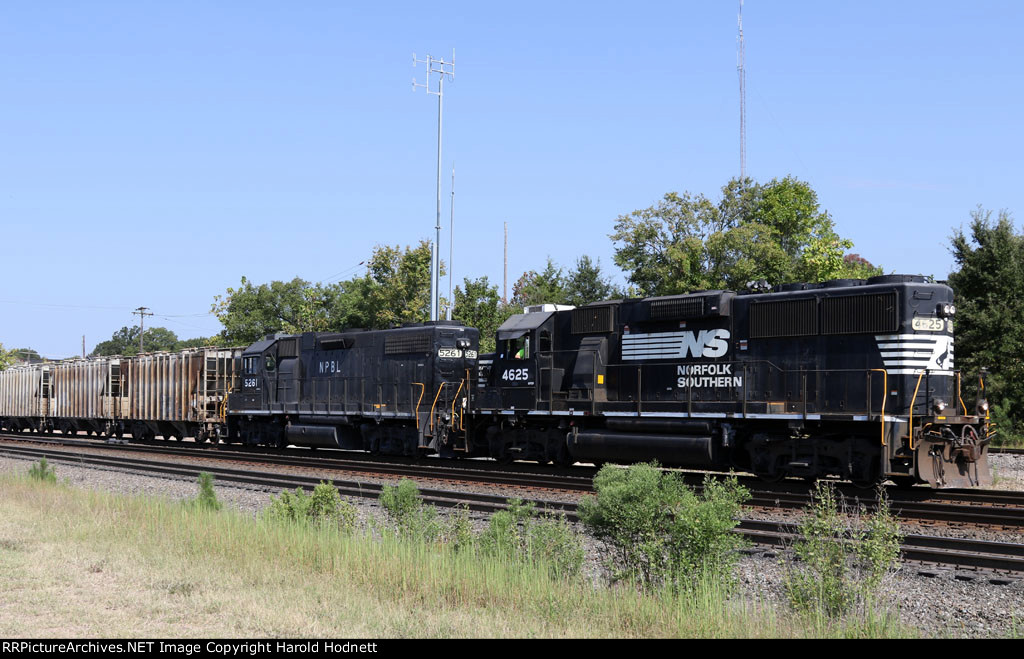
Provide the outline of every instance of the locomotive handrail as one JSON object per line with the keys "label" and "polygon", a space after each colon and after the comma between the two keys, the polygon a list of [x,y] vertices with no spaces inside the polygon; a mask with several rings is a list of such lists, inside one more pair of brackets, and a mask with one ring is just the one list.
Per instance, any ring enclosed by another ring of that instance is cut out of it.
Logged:
{"label": "locomotive handrail", "polygon": [[425,384],[423,383],[413,382],[412,385],[419,385],[421,388],[421,393],[416,405],[414,412],[415,421],[416,425],[416,429],[419,430],[419,407],[423,397],[425,393]]}
{"label": "locomotive handrail", "polygon": [[[461,380],[459,386],[452,400],[452,416],[454,419],[455,413],[455,405],[462,388],[465,383],[465,379]],[[460,421],[460,427],[462,424],[462,414],[459,415]]]}
{"label": "locomotive handrail", "polygon": [[956,370],[956,400],[961,401],[961,405],[964,409],[964,414],[967,415],[967,405],[964,404],[964,396],[961,387],[961,371]]}
{"label": "locomotive handrail", "polygon": [[911,403],[909,407],[909,420],[908,425],[909,447],[912,452],[914,449],[913,414],[917,396],[921,381],[927,371],[927,368],[920,373]]}
{"label": "locomotive handrail", "polygon": [[[883,393],[881,411],[881,446],[886,447],[885,434],[885,408],[888,395],[888,391],[887,380],[888,374],[886,369],[870,369],[870,372],[881,372],[883,375]],[[870,397],[868,412],[870,413]]]}
{"label": "locomotive handrail", "polygon": [[439,385],[438,390],[432,405],[430,413],[430,424],[429,429],[431,433],[433,432],[434,420],[434,411],[436,407],[437,402],[441,394],[445,387],[451,383],[447,381],[444,381]]}

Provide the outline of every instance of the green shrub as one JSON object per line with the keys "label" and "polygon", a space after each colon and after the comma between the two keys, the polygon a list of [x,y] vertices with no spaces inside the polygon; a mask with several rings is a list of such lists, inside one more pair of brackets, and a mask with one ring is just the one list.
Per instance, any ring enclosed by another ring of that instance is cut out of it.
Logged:
{"label": "green shrub", "polygon": [[517,499],[509,499],[508,508],[491,515],[488,527],[479,537],[479,546],[482,553],[503,558],[510,561],[530,562],[547,566],[554,577],[573,576],[579,573],[582,567],[584,556],[582,540],[564,518],[538,514],[533,503],[525,503]]}
{"label": "green shrub", "polygon": [[57,481],[54,467],[50,465],[44,456],[36,463],[31,466],[29,470],[29,474],[30,478],[55,485]]}
{"label": "green shrub", "polygon": [[399,535],[430,542],[440,538],[442,530],[436,509],[432,506],[425,506],[420,498],[418,487],[413,481],[402,479],[397,486],[384,486],[379,499]]}
{"label": "green shrub", "polygon": [[858,604],[869,605],[884,576],[898,564],[901,535],[882,488],[879,492],[876,511],[868,516],[862,509],[847,524],[845,502],[838,498],[831,483],[819,480],[810,505],[800,524],[798,537],[792,549],[799,564],[788,564],[785,582],[786,593],[795,609],[805,612],[819,612],[829,617],[837,617],[848,613]]}
{"label": "green shrub", "polygon": [[267,518],[282,521],[317,524],[336,527],[343,532],[348,532],[355,528],[356,510],[354,505],[342,499],[339,492],[332,484],[321,482],[316,486],[311,494],[307,494],[302,488],[297,488],[293,491],[282,491],[278,497],[272,496],[270,504],[263,513]]}
{"label": "green shrub", "polygon": [[213,486],[214,480],[213,475],[207,472],[200,472],[198,479],[199,492],[195,504],[200,508],[216,511],[221,509],[222,505],[218,500]]}
{"label": "green shrub", "polygon": [[743,538],[732,532],[737,524],[742,503],[749,498],[749,493],[733,476],[721,482],[707,475],[699,495],[689,488],[678,474],[662,471],[656,463],[634,465],[625,469],[609,465],[602,468],[593,481],[597,496],[583,498],[579,507],[580,519],[596,537],[606,542],[612,551],[610,566],[615,576],[633,581],[644,588],[690,589],[700,580],[710,576],[728,587],[735,579],[733,572],[738,556],[736,550],[744,544]]}

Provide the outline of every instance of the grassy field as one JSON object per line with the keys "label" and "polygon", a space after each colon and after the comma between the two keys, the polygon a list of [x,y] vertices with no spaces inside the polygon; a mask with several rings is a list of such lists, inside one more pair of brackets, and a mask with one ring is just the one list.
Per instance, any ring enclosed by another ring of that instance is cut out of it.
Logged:
{"label": "grassy field", "polygon": [[257,520],[233,511],[210,512],[163,500],[84,491],[13,477],[0,478],[0,628],[0,637],[555,637],[772,637],[904,635],[905,631],[877,621],[836,624],[777,613],[770,607],[724,597],[713,585],[690,597],[640,594],[630,588],[596,586],[582,579],[556,580],[544,568],[478,558],[473,553],[361,531],[349,536],[306,526]]}

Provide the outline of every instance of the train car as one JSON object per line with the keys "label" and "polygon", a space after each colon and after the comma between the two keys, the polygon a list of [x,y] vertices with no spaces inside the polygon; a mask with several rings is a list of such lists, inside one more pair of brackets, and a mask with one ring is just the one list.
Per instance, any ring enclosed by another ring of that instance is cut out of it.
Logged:
{"label": "train car", "polygon": [[47,420],[50,403],[51,379],[51,364],[32,364],[13,367],[0,371],[0,429],[17,432],[26,431],[48,431]]}
{"label": "train car", "polygon": [[886,478],[902,482],[927,482],[938,488],[989,485],[987,402],[979,400],[969,407],[961,396],[961,374],[953,368],[953,290],[916,276],[892,275],[868,279],[782,286],[766,293],[705,292],[658,298],[601,302],[570,310],[540,307],[512,317],[498,329],[496,354],[483,356],[472,403],[477,416],[476,445],[498,459],[524,458],[545,461],[629,462],[655,459],[670,465],[748,470],[770,480],[791,476],[810,478],[836,476],[866,485]]}
{"label": "train car", "polygon": [[44,381],[49,379],[49,386],[41,388],[41,396],[47,403],[44,417],[46,430],[57,430],[70,435],[83,431],[94,434],[112,435],[123,412],[123,398],[120,384],[121,380],[122,357],[101,357],[92,359],[74,359],[43,365]]}
{"label": "train car", "polygon": [[361,450],[400,455],[439,453],[445,455],[465,455],[469,449],[466,413],[471,379],[476,374],[479,330],[446,321],[435,321],[385,330],[273,335],[246,348],[241,355],[240,387],[228,397],[228,441],[280,446],[289,444]]}
{"label": "train car", "polygon": [[170,439],[194,438],[199,443],[223,434],[226,398],[237,380],[236,366],[241,353],[241,348],[191,348],[179,351],[149,353],[122,359],[122,375],[123,411],[119,418],[115,434],[130,433],[135,440],[148,440],[160,436]]}
{"label": "train car", "polygon": [[0,427],[15,431],[60,432],[70,436],[82,431],[92,434],[120,438],[127,432],[136,440],[146,440],[161,436],[168,438],[194,437],[198,442],[217,436],[224,425],[224,405],[235,376],[234,369],[240,349],[192,348],[180,351],[152,353],[128,357],[119,356],[69,360],[23,366],[0,371]]}

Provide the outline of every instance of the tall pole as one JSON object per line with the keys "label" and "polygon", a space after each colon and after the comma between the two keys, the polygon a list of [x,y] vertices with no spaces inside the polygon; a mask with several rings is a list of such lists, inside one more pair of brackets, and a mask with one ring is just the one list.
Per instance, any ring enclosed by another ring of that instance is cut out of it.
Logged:
{"label": "tall pole", "polygon": [[[454,81],[454,48],[452,58],[448,62],[428,55],[426,60],[418,60],[413,53],[413,67],[418,63],[426,63],[427,75],[427,83],[419,84],[413,78],[413,91],[418,87],[424,87],[428,94],[434,94],[438,96],[438,134],[437,167],[436,224],[435,223],[436,238],[433,245],[432,254],[431,299],[431,321],[439,320],[439,293],[440,289],[439,274],[439,251],[441,226],[440,222],[441,212],[442,134],[443,118],[443,83],[446,77]],[[430,91],[430,74],[438,74],[438,88],[437,92]]]}
{"label": "tall pole", "polygon": [[144,316],[153,316],[153,313],[147,313],[149,308],[143,307],[139,307],[131,313],[134,315],[140,315],[140,321],[139,350],[140,354],[144,352],[144,344],[143,340],[144,334]]}
{"label": "tall pole", "polygon": [[449,292],[448,303],[447,320],[452,320],[454,305],[454,300],[452,292],[453,272],[453,252],[454,230],[455,173],[455,167],[453,162],[452,173],[450,211],[450,233],[449,264],[448,270],[449,280]]}
{"label": "tall pole", "polygon": [[739,31],[738,42],[738,68],[740,91],[740,139],[741,161],[741,182],[746,180],[746,137],[745,114],[745,46],[742,20],[743,0],[740,0],[738,21]]}
{"label": "tall pole", "polygon": [[504,224],[504,259],[503,282],[503,297],[502,301],[504,305],[508,303],[507,291],[508,271],[508,236],[507,221]]}

